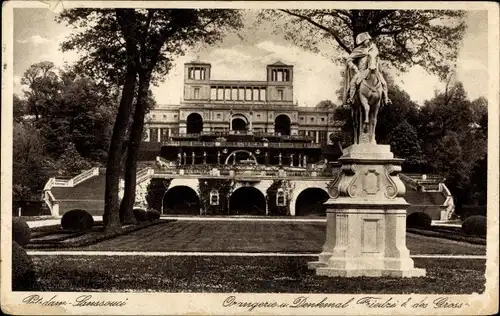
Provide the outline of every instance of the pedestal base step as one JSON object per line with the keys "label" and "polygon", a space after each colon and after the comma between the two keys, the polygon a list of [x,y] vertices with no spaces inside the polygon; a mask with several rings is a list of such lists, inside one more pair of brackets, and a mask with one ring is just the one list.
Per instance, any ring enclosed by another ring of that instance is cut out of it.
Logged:
{"label": "pedestal base step", "polygon": [[337,277],[399,277],[399,278],[403,277],[407,278],[418,277],[424,277],[426,274],[426,270],[424,269],[415,268],[406,270],[384,269],[343,269],[333,268],[323,263],[319,262],[309,262],[307,267],[311,270],[316,270],[316,275],[320,276]]}

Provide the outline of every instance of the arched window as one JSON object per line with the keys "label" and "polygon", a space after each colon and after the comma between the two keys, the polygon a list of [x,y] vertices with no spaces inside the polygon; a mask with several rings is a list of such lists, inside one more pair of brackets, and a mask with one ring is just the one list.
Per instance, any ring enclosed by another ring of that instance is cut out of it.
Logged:
{"label": "arched window", "polygon": [[276,200],[276,205],[279,206],[286,206],[285,203],[286,205],[285,191],[284,193],[283,189],[279,188],[277,191]]}
{"label": "arched window", "polygon": [[210,196],[210,205],[219,205],[219,192],[215,189],[211,191]]}
{"label": "arched window", "polygon": [[187,120],[187,133],[189,134],[193,134],[201,133],[203,129],[203,120],[201,115],[197,113],[192,113],[188,115]]}

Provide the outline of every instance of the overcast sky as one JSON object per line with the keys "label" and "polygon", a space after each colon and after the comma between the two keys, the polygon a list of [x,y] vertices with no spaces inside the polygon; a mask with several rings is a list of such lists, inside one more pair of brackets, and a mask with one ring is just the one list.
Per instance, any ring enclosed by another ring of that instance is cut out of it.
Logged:
{"label": "overcast sky", "polygon": [[[301,106],[314,106],[320,101],[326,99],[337,101],[335,92],[338,88],[340,80],[340,71],[344,66],[335,65],[329,60],[321,56],[301,49],[288,42],[280,34],[272,34],[272,25],[260,23],[255,27],[255,11],[245,13],[245,28],[242,32],[243,38],[231,33],[219,45],[190,52],[176,61],[176,66],[160,86],[152,89],[159,104],[178,104],[182,97],[183,63],[198,59],[212,64],[212,79],[229,80],[266,80],[265,65],[279,61],[294,65],[294,97]],[[14,92],[20,94],[23,88],[20,83],[21,76],[31,64],[41,61],[52,61],[58,66],[75,61],[79,57],[76,52],[59,52],[59,46],[71,29],[54,21],[56,14],[47,9],[14,9]],[[468,28],[460,50],[457,73],[458,79],[462,81],[470,99],[474,99],[481,96],[487,97],[488,89],[488,76],[487,61],[488,55],[487,34],[488,28],[487,11],[470,11],[467,16]],[[433,97],[435,89],[442,89],[443,86],[436,77],[427,74],[423,69],[416,67],[407,72],[398,76],[396,81],[410,95],[413,100],[421,104],[426,100]]]}

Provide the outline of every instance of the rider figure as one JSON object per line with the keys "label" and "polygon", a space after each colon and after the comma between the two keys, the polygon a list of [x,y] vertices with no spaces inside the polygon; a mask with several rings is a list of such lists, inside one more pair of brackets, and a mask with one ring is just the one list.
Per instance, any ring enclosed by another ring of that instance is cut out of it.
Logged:
{"label": "rider figure", "polygon": [[[356,90],[364,77],[365,77],[368,66],[367,57],[369,53],[376,52],[378,53],[378,47],[371,41],[371,37],[366,31],[357,35],[356,40],[357,47],[355,48],[347,58],[346,62],[347,66],[347,72],[350,73],[350,70],[354,70],[355,74],[352,79],[348,82],[349,86],[347,92],[348,97],[347,104],[353,104]],[[382,74],[379,72],[379,79],[383,88],[383,99],[386,105],[392,102],[388,98],[387,84]]]}

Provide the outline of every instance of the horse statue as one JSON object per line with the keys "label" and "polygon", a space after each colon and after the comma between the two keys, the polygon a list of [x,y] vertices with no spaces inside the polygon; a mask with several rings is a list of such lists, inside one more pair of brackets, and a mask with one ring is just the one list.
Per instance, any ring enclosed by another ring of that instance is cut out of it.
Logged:
{"label": "horse statue", "polygon": [[[383,89],[380,79],[379,66],[378,53],[374,51],[367,54],[367,68],[359,86],[356,92],[354,101],[351,105],[351,113],[353,121],[354,135],[354,143],[356,144],[365,143],[376,144],[375,133],[378,113],[381,106]],[[362,136],[366,135],[367,139]]]}
{"label": "horse statue", "polygon": [[[369,34],[365,32],[358,35],[356,39],[357,46],[351,53],[347,60],[346,84],[344,93],[348,103],[351,107],[351,113],[353,121],[354,135],[354,143],[357,144],[363,143],[376,144],[375,133],[378,112],[381,106],[385,103],[391,103],[387,96],[387,84],[379,69],[379,52],[375,44],[372,42]],[[353,79],[351,79],[353,69],[357,69]]]}

